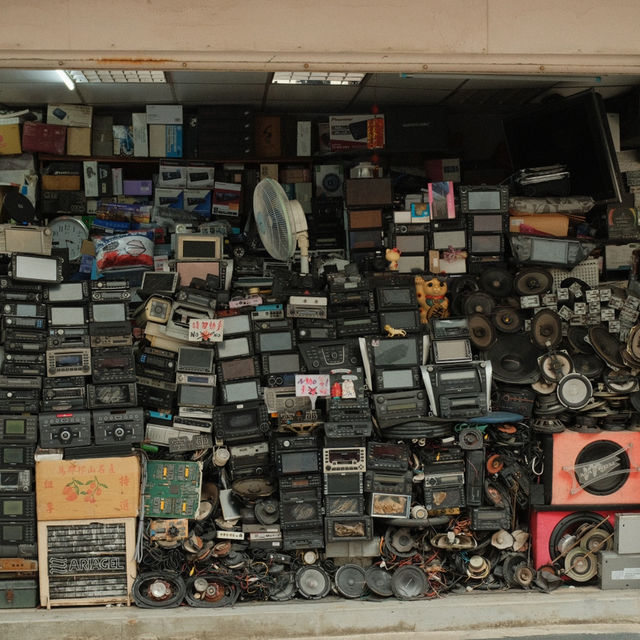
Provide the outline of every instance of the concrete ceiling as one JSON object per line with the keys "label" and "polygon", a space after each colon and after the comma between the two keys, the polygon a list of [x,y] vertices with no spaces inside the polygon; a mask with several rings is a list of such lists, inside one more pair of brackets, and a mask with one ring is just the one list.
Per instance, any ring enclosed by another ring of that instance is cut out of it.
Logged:
{"label": "concrete ceiling", "polygon": [[348,111],[369,111],[373,103],[383,108],[388,105],[442,105],[461,110],[503,111],[538,101],[548,93],[570,95],[594,86],[605,98],[618,95],[640,85],[640,76],[622,75],[571,77],[483,75],[435,74],[419,74],[412,76],[388,73],[367,74],[360,86],[308,85],[293,85],[271,84],[271,73],[264,72],[166,71],[167,84],[77,84],[75,91],[68,90],[54,71],[0,69],[0,105],[33,107],[52,102],[74,103],[108,107],[118,106],[127,108],[150,103],[191,105],[242,104],[250,105],[258,111],[277,113],[295,112],[304,113],[326,113]]}

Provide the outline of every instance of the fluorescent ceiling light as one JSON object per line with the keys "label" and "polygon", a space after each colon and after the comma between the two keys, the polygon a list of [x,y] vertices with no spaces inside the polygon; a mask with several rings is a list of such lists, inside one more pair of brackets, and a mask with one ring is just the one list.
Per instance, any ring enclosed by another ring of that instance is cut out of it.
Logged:
{"label": "fluorescent ceiling light", "polygon": [[74,82],[71,78],[67,73],[66,71],[58,69],[59,70],[56,70],[60,78],[65,84],[69,90],[74,90],[75,86]]}
{"label": "fluorescent ceiling light", "polygon": [[103,83],[107,84],[134,83],[166,83],[166,79],[164,71],[152,70],[116,70],[95,69],[91,70],[72,70],[68,72],[76,83]]}
{"label": "fluorescent ceiling light", "polygon": [[365,73],[341,72],[275,72],[272,81],[273,84],[292,84],[315,85],[356,85],[360,84],[364,77]]}

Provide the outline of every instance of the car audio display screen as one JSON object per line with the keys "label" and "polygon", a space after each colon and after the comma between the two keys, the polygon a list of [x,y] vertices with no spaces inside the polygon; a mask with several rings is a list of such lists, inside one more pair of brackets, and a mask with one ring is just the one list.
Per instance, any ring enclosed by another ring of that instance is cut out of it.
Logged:
{"label": "car audio display screen", "polygon": [[229,403],[229,404],[246,402],[258,399],[259,396],[258,387],[256,380],[248,380],[239,382],[227,383],[223,385],[223,394],[225,403]]}
{"label": "car audio display screen", "polygon": [[417,343],[417,339],[405,338],[400,340],[391,338],[389,339],[378,339],[371,341],[372,348],[374,356],[374,363],[376,367],[395,366],[419,366],[420,364]]}
{"label": "car audio display screen", "polygon": [[236,338],[228,340],[224,340],[217,345],[217,352],[218,358],[237,358],[237,357],[250,355],[251,350],[248,338],[245,336]]}
{"label": "car audio display screen", "polygon": [[92,316],[95,322],[121,322],[127,320],[127,307],[126,303],[109,303],[105,304],[92,304]]}
{"label": "car audio display screen", "polygon": [[491,211],[500,210],[501,206],[501,196],[500,191],[494,191],[484,190],[480,191],[470,190],[468,193],[468,205],[469,211]]}
{"label": "car audio display screen", "polygon": [[484,214],[482,215],[474,215],[470,217],[472,224],[472,232],[493,232],[500,233],[503,228],[503,216],[500,214]]}
{"label": "car audio display screen", "polygon": [[293,347],[293,342],[291,333],[288,331],[276,332],[266,332],[259,335],[260,350],[263,352],[276,351],[290,351]]}
{"label": "car audio display screen", "polygon": [[84,300],[83,289],[83,283],[64,283],[59,285],[49,287],[48,292],[48,298],[50,303],[65,302],[65,303]]}
{"label": "car audio display screen", "polygon": [[270,354],[268,357],[268,369],[271,374],[298,372],[300,369],[300,361],[298,353],[276,354]]}
{"label": "car audio display screen", "polygon": [[223,336],[228,336],[243,333],[247,333],[251,332],[251,323],[248,315],[239,315],[235,316],[228,316],[223,319]]}
{"label": "car audio display screen", "polygon": [[225,380],[254,377],[258,374],[255,361],[253,357],[252,357],[221,361],[219,364],[222,375],[221,377]]}
{"label": "car audio display screen", "polygon": [[312,473],[319,471],[319,463],[318,452],[314,450],[312,451],[294,451],[281,454],[281,467],[283,475],[289,474]]}
{"label": "car audio display screen", "polygon": [[86,322],[85,307],[66,307],[50,307],[50,324],[56,326],[83,326]]}

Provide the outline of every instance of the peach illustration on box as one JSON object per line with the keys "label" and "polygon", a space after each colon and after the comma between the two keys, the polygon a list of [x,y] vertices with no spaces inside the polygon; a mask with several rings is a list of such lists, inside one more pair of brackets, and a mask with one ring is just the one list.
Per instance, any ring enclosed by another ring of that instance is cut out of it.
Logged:
{"label": "peach illustration on box", "polygon": [[62,491],[67,501],[74,501],[80,496],[84,496],[84,501],[95,503],[96,501],[96,496],[101,496],[103,488],[108,488],[108,486],[98,480],[97,476],[94,476],[94,478],[84,482],[75,478],[65,485]]}

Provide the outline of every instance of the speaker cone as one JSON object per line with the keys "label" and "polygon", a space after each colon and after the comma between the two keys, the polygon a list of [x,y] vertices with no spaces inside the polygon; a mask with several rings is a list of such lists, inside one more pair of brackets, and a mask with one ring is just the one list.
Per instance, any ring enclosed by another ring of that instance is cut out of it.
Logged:
{"label": "speaker cone", "polygon": [[365,574],[367,586],[373,593],[382,597],[389,597],[393,595],[393,592],[391,587],[392,577],[388,571],[379,566],[372,565],[366,570]]}
{"label": "speaker cone", "polygon": [[496,309],[494,313],[493,320],[496,327],[503,333],[516,333],[522,328],[522,321],[521,317],[516,309],[509,307],[502,307]]}
{"label": "speaker cone", "polygon": [[404,565],[397,569],[392,577],[391,584],[393,593],[398,599],[407,600],[421,597],[427,589],[427,581],[426,574],[419,568],[413,565]]}
{"label": "speaker cone", "polygon": [[540,376],[540,371],[537,364],[537,359],[540,354],[539,350],[532,344],[527,335],[523,334],[514,334],[504,336],[489,349],[485,351],[485,358],[491,360],[494,378],[498,381],[519,384],[530,384],[536,382]]}
{"label": "speaker cone", "polygon": [[319,599],[325,597],[330,591],[331,582],[329,577],[325,570],[318,566],[303,566],[296,572],[295,579],[296,585],[299,592],[302,596],[308,599]]}
{"label": "speaker cone", "polygon": [[496,341],[496,332],[488,317],[480,313],[475,313],[470,315],[468,319],[469,331],[469,338],[473,346],[481,350],[487,349]]}
{"label": "speaker cone", "polygon": [[498,298],[507,296],[512,291],[513,283],[513,276],[507,269],[499,267],[490,267],[483,270],[479,277],[479,285],[482,290]]}
{"label": "speaker cone", "polygon": [[518,272],[515,277],[513,285],[516,292],[521,296],[530,295],[538,295],[550,291],[553,284],[553,276],[548,270],[540,268],[526,268]]}
{"label": "speaker cone", "polygon": [[588,333],[589,341],[597,353],[606,363],[615,368],[623,367],[624,363],[620,354],[620,344],[616,337],[602,327],[590,327]]}
{"label": "speaker cone", "polygon": [[580,451],[575,461],[574,470],[578,483],[583,490],[593,495],[606,496],[616,492],[624,485],[629,474],[630,462],[628,455],[619,444],[608,440],[600,440],[587,445]]}
{"label": "speaker cone", "polygon": [[560,316],[550,309],[544,309],[535,314],[532,320],[531,329],[531,335],[534,342],[540,349],[549,348],[554,348],[558,346],[562,339],[562,324]]}
{"label": "speaker cone", "polygon": [[346,598],[358,598],[362,596],[365,590],[366,585],[365,572],[363,568],[358,565],[352,564],[345,564],[338,569],[335,575],[335,582],[337,590]]}
{"label": "speaker cone", "polygon": [[477,292],[469,295],[464,302],[464,315],[470,315],[474,313],[481,313],[490,317],[495,307],[495,300],[491,295],[481,292]]}
{"label": "speaker cone", "polygon": [[575,352],[588,355],[595,353],[595,351],[591,344],[584,339],[588,336],[588,328],[583,326],[570,326],[567,332],[567,339],[571,347]]}

